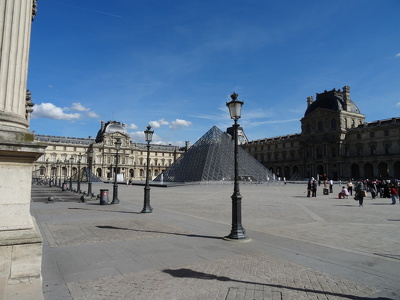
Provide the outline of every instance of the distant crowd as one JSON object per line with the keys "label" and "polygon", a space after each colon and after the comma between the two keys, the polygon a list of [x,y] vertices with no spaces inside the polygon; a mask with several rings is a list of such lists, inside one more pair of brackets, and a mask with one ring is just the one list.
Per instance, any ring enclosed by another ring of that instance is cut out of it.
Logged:
{"label": "distant crowd", "polygon": [[[391,204],[394,205],[399,199],[399,191],[400,185],[398,180],[372,180],[367,179],[358,181],[350,180],[345,183],[339,182],[340,187],[341,185],[341,190],[338,195],[339,198],[348,198],[349,196],[353,196],[354,191],[354,199],[358,200],[360,208],[361,206],[362,208],[364,199],[369,193],[372,199],[381,198],[391,198],[392,202]],[[332,193],[334,184],[333,180],[316,180],[315,178],[311,178],[307,184],[307,197],[316,197],[317,189],[322,183],[324,188],[323,191],[324,194]]]}

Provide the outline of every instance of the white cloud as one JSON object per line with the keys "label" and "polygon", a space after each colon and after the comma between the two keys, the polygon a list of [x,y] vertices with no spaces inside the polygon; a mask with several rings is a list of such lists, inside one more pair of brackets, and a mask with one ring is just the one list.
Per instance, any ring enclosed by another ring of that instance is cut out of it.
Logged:
{"label": "white cloud", "polygon": [[66,109],[58,107],[51,103],[41,103],[41,104],[33,106],[32,118],[44,118],[60,120],[67,120],[78,119],[82,116],[78,113],[65,113]]}
{"label": "white cloud", "polygon": [[397,102],[399,103],[395,103],[397,104],[394,106],[399,107],[400,107],[400,102]]}
{"label": "white cloud", "polygon": [[184,120],[179,119],[175,119],[177,120],[173,121],[169,127],[172,129],[178,129],[182,127],[188,127],[192,125],[192,122]]}
{"label": "white cloud", "polygon": [[285,120],[271,120],[267,121],[253,122],[248,122],[247,121],[246,126],[250,127],[254,127],[263,125],[268,124],[278,124],[283,123],[296,122],[300,121],[297,119],[289,119]]}
{"label": "white cloud", "polygon": [[159,128],[163,125],[167,125],[170,123],[164,120],[166,119],[161,119],[157,121],[151,121],[150,120],[149,125],[154,128]]}
{"label": "white cloud", "polygon": [[[146,143],[144,133],[144,131],[137,131],[129,133],[133,142]],[[155,133],[154,133],[152,137],[152,141],[151,144],[164,144],[166,143],[162,141],[162,138]]]}
{"label": "white cloud", "polygon": [[89,117],[94,118],[99,118],[100,116],[94,112],[93,111],[89,111],[88,114]]}
{"label": "white cloud", "polygon": [[138,126],[132,123],[126,127],[128,128],[126,129],[134,130],[138,129]]}
{"label": "white cloud", "polygon": [[398,53],[397,52],[396,57],[400,57],[400,53]]}
{"label": "white cloud", "polygon": [[142,142],[144,139],[144,132],[142,131],[138,131],[134,132],[130,132],[129,134],[131,137],[132,141],[137,142]]}
{"label": "white cloud", "polygon": [[72,103],[71,109],[75,111],[87,111],[91,110],[89,108],[85,108],[85,107],[80,104],[82,103]]}

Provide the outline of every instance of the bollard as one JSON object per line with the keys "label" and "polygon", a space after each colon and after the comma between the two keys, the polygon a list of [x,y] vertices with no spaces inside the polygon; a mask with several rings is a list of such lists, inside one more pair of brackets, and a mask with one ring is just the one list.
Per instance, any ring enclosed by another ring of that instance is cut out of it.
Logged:
{"label": "bollard", "polygon": [[47,200],[49,200],[46,202],[50,203],[54,203],[54,197],[53,196],[49,196]]}

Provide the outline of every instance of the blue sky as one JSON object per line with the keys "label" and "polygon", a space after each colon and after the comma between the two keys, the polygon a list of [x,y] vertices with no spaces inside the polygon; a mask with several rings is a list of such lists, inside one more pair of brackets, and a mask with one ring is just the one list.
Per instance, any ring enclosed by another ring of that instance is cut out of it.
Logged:
{"label": "blue sky", "polygon": [[400,116],[400,0],[307,0],[303,1],[275,0],[145,0],[39,0],[37,15],[32,25],[28,86],[35,104],[30,129],[38,134],[75,137],[95,137],[102,121],[114,120],[126,123],[133,142],[144,142],[143,132],[149,123],[155,131],[154,142],[181,145],[186,141],[193,143],[214,125],[224,130],[232,124],[226,104],[230,99],[229,95],[236,92],[244,103],[240,124],[250,140],[272,137],[300,132],[300,120],[305,114],[307,97],[328,90],[350,86],[352,99],[366,116],[367,122]]}

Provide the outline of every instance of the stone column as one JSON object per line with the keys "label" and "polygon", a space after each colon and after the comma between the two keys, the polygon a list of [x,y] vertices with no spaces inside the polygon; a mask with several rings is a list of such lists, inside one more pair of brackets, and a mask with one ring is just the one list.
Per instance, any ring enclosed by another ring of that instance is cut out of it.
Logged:
{"label": "stone column", "polygon": [[31,27],[31,23],[36,11],[36,0],[0,0],[0,7],[0,196],[0,299],[12,299],[16,294],[32,299],[42,299],[41,280],[41,270],[42,240],[34,219],[30,213],[32,170],[33,172],[33,162],[43,154],[46,146],[35,142],[33,134],[29,130],[29,116],[32,104],[29,93],[26,88]]}

